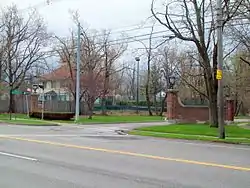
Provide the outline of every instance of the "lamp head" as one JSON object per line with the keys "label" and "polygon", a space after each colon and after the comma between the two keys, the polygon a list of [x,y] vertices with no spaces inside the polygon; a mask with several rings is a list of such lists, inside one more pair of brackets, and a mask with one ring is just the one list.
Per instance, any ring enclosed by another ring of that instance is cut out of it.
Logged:
{"label": "lamp head", "polygon": [[175,84],[176,78],[174,76],[170,76],[169,79],[170,89],[173,89]]}
{"label": "lamp head", "polygon": [[140,58],[138,57],[135,58],[136,61],[140,61]]}

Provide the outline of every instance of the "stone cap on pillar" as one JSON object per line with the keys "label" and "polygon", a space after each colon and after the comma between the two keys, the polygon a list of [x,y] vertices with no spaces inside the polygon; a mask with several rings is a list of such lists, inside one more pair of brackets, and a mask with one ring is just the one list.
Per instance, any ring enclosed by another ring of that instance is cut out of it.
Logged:
{"label": "stone cap on pillar", "polygon": [[231,97],[226,97],[226,101],[232,101],[235,100]]}
{"label": "stone cap on pillar", "polygon": [[169,89],[168,88],[167,93],[178,93],[180,91],[176,89]]}

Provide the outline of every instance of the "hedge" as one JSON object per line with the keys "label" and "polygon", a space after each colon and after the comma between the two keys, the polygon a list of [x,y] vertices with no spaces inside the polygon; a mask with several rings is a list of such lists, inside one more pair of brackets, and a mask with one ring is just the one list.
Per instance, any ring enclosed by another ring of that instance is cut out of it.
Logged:
{"label": "hedge", "polygon": [[[44,119],[47,120],[69,120],[73,118],[75,114],[71,112],[44,112]],[[42,116],[42,112],[31,112],[30,115],[30,117],[35,118],[40,118],[41,120]]]}
{"label": "hedge", "polygon": [[[116,105],[125,106],[136,106],[137,104],[137,102],[135,101],[121,101],[116,103],[118,104]],[[154,102],[150,101],[150,106],[156,106],[154,105],[159,106],[161,106],[161,102],[157,101],[155,105]],[[147,101],[139,101],[138,105],[141,106],[147,106]]]}

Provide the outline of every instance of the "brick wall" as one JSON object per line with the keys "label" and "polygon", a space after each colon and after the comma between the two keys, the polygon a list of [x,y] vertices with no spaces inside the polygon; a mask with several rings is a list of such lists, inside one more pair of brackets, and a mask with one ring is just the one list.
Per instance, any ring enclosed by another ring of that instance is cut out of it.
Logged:
{"label": "brick wall", "polygon": [[[176,90],[169,90],[167,97],[167,118],[170,120],[178,120],[182,122],[188,122],[205,121],[209,121],[209,109],[207,106],[203,106],[185,105],[183,104],[178,96],[178,91]],[[225,109],[225,120],[229,121],[233,121],[234,119],[234,110],[233,106],[234,104],[232,100],[228,99],[226,100]]]}

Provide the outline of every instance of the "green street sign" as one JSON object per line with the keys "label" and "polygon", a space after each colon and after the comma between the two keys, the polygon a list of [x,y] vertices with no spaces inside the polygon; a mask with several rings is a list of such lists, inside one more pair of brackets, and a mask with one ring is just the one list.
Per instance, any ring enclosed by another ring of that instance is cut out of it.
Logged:
{"label": "green street sign", "polygon": [[14,95],[19,95],[23,93],[22,91],[18,90],[12,90],[11,94],[12,93]]}
{"label": "green street sign", "polygon": [[31,93],[29,92],[23,92],[23,95],[29,95]]}

